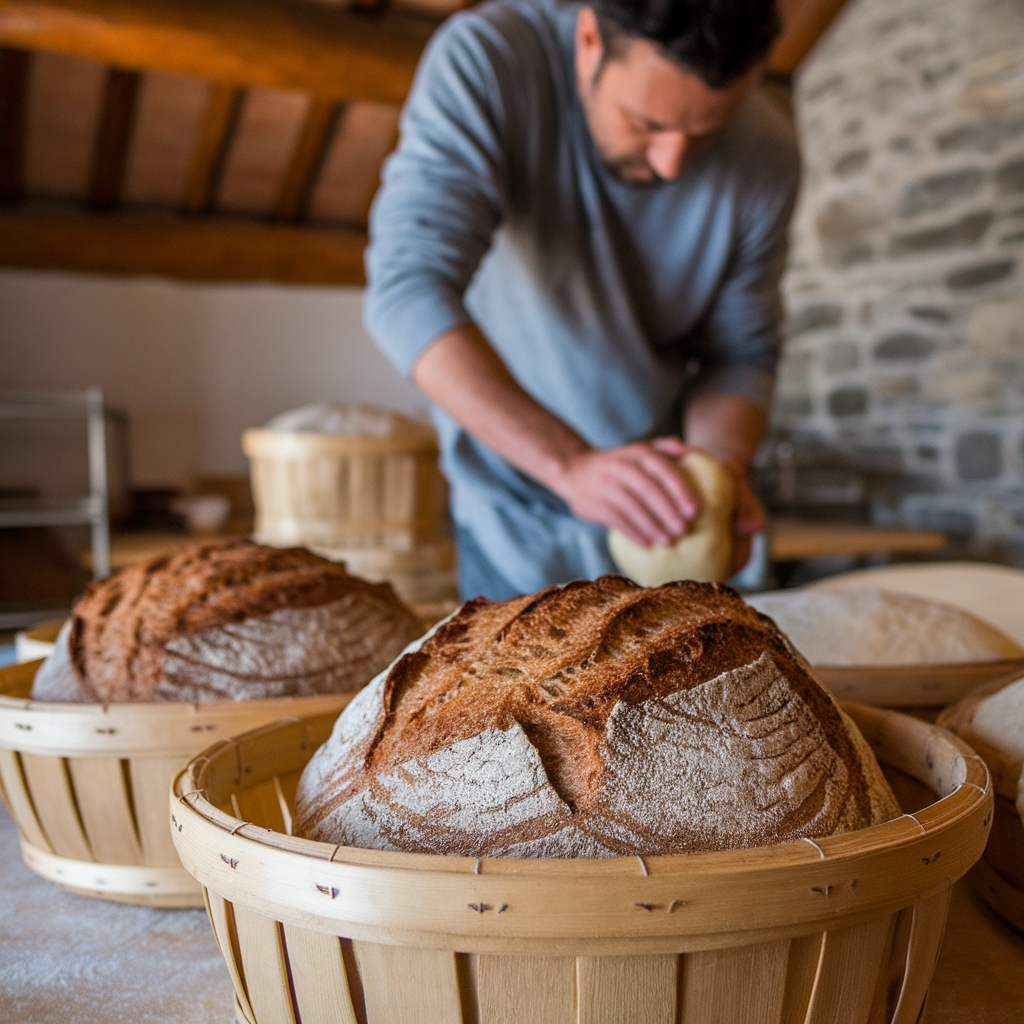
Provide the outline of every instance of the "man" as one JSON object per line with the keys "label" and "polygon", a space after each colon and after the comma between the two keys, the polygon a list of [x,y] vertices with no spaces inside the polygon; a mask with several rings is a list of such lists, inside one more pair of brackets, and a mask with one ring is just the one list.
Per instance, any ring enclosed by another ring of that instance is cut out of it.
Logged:
{"label": "man", "polygon": [[755,89],[762,59],[778,29],[772,0],[594,0],[590,6],[569,6],[554,0],[497,0],[450,19],[428,47],[403,115],[401,145],[389,161],[371,217],[366,324],[382,349],[432,399],[459,542],[461,595],[502,599],[568,580],[616,571],[605,542],[607,527],[615,526],[641,544],[666,543],[683,534],[698,509],[674,464],[689,444],[726,462],[741,485],[735,529],[739,565],[764,515],[745,478],[749,460],[765,428],[781,318],[778,285],[798,177],[796,146],[785,118]]}

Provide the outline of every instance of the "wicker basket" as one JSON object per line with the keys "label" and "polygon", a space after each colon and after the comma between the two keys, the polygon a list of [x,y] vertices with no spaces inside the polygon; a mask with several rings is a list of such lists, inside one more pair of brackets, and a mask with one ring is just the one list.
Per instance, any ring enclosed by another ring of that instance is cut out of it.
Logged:
{"label": "wicker basket", "polygon": [[248,429],[243,436],[243,448],[250,461],[256,515],[255,536],[260,542],[277,545],[304,545],[328,549],[381,548],[410,552],[424,544],[437,543],[447,537],[447,487],[437,465],[438,448],[435,432],[426,424],[403,418],[398,431],[385,437],[342,437],[311,433]]}
{"label": "wicker basket", "polygon": [[180,864],[167,827],[166,796],[174,776],[191,757],[217,737],[227,737],[288,715],[327,713],[335,717],[352,694],[203,704],[169,703],[107,705],[33,702],[27,698],[40,660],[0,670],[0,791],[18,826],[24,862],[37,874],[75,892],[115,901],[162,907],[202,907],[202,890]]}
{"label": "wicker basket", "polygon": [[863,831],[820,840],[702,855],[601,860],[470,860],[336,847],[286,835],[290,803],[301,769],[332,728],[330,716],[268,726],[206,750],[176,779],[170,802],[172,833],[183,863],[206,888],[210,918],[235,986],[237,1018],[254,1024],[528,1024],[632,1024],[915,1023],[919,1017],[943,935],[951,884],[977,861],[988,837],[992,800],[988,771],[964,743],[936,727],[900,714],[851,705],[848,709],[885,763],[920,780],[942,797],[916,813]]}
{"label": "wicker basket", "polygon": [[997,913],[1019,930],[1024,931],[1024,776],[1024,763],[1012,760],[1000,751],[992,747],[974,733],[972,726],[975,712],[982,700],[1014,680],[1007,680],[979,687],[967,697],[943,712],[939,719],[940,723],[974,746],[990,768],[995,794],[994,815],[990,838],[983,857],[973,869],[971,876],[978,892]]}

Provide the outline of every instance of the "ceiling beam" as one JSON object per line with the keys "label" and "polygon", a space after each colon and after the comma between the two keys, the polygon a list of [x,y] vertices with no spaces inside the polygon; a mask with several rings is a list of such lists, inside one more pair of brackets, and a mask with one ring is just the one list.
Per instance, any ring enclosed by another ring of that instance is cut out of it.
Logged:
{"label": "ceiling beam", "polygon": [[132,276],[158,276],[181,280],[228,282],[267,281],[295,284],[360,285],[365,282],[362,257],[367,237],[362,231],[234,221],[214,218],[60,215],[0,209],[0,266]]}
{"label": "ceiling beam", "polygon": [[201,76],[225,85],[295,89],[326,99],[364,99],[398,104],[405,99],[421,52],[437,21],[400,13],[371,15],[291,0],[115,0],[0,0],[0,46],[52,51],[92,58],[108,65],[133,70],[153,70]]}

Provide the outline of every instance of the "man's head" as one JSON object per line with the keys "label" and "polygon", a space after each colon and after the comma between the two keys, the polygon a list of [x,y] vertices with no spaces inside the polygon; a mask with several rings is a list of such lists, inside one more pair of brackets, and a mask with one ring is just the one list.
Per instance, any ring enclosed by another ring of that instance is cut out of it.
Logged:
{"label": "man's head", "polygon": [[704,147],[733,117],[756,78],[760,63],[780,29],[773,0],[596,0],[579,11],[576,29],[576,83],[594,142],[606,162],[624,180],[645,184],[678,176],[685,159]]}

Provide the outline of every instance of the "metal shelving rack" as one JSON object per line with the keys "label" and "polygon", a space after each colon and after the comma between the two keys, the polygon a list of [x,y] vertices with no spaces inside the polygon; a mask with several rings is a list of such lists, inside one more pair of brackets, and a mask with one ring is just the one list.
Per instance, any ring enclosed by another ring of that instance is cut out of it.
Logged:
{"label": "metal shelving rack", "polygon": [[57,499],[0,499],[0,528],[87,525],[91,528],[93,578],[102,579],[110,573],[110,534],[109,529],[106,428],[107,412],[102,391],[96,387],[83,392],[23,393],[0,393],[0,420],[51,419],[85,418],[87,428],[87,448],[90,491],[88,495]]}

